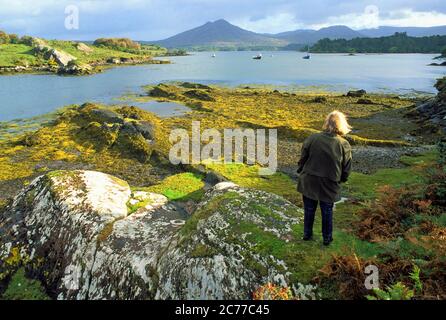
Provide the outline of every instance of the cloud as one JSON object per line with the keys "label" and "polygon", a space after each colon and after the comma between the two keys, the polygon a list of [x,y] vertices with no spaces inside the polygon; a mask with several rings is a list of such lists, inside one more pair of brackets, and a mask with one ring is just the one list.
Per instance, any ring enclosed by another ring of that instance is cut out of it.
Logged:
{"label": "cloud", "polygon": [[[374,28],[381,25],[398,26],[429,26],[446,25],[446,4],[444,0],[376,0],[372,2],[368,0],[304,0],[185,0],[45,0],[0,0],[0,28],[12,33],[28,34],[42,37],[91,40],[102,36],[127,36],[141,40],[150,40],[161,39],[200,25],[206,22],[223,18],[241,27],[252,31],[264,33],[274,33],[305,28],[317,28],[342,24],[356,29],[367,28]],[[80,20],[80,30],[68,30],[64,28],[65,7],[72,4],[79,6]]]}
{"label": "cloud", "polygon": [[439,26],[446,25],[446,14],[435,11],[420,12],[416,12],[410,9],[405,9],[395,12],[391,12],[388,17],[383,17],[380,21],[381,25],[390,26],[400,26],[404,27],[411,26],[419,27],[434,26]]}
{"label": "cloud", "polygon": [[378,7],[373,5],[370,5],[365,8],[364,12],[358,13],[351,13],[338,16],[329,16],[324,23],[310,25],[312,28],[317,29],[334,25],[345,25],[354,29],[359,29],[376,28],[380,26],[409,27],[429,27],[446,25],[446,14],[435,11],[414,11],[411,9],[403,9],[391,11],[383,15],[381,13]]}
{"label": "cloud", "polygon": [[261,18],[255,20],[248,18],[241,19],[237,20],[232,20],[233,23],[242,28],[253,31],[261,33],[277,33],[281,32],[285,30],[292,30],[304,27],[304,25],[298,22],[293,14],[287,13],[279,13],[275,15],[271,15]]}

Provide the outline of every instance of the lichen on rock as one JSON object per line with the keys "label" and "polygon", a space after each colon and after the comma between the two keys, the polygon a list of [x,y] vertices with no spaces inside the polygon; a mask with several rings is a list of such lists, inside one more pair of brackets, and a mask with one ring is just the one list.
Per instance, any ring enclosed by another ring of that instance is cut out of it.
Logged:
{"label": "lichen on rock", "polygon": [[180,236],[169,247],[158,263],[160,282],[165,285],[159,287],[157,298],[166,299],[249,299],[253,291],[263,283],[273,282],[285,286],[290,285],[289,273],[285,264],[271,252],[262,252],[255,240],[257,231],[267,233],[276,240],[286,242],[293,238],[292,226],[301,223],[302,211],[286,200],[279,196],[253,189],[245,189],[231,183],[224,182],[217,185],[207,193],[195,212],[180,232]]}
{"label": "lichen on rock", "polygon": [[[144,191],[131,191],[127,183],[109,175],[92,171],[56,171],[37,178],[14,199],[13,203],[0,214],[0,273],[6,272],[10,274],[25,264],[40,281],[53,298],[64,299],[199,299],[225,299],[248,298],[257,287],[267,282],[275,282],[282,285],[289,284],[289,273],[284,262],[272,252],[268,253],[257,247],[252,237],[257,232],[265,232],[279,241],[288,241],[293,238],[293,225],[300,224],[302,211],[280,196],[252,189],[245,189],[230,183],[223,183],[209,190],[192,216],[184,223],[187,217],[164,196]],[[135,211],[129,210],[127,203],[143,203]]]}

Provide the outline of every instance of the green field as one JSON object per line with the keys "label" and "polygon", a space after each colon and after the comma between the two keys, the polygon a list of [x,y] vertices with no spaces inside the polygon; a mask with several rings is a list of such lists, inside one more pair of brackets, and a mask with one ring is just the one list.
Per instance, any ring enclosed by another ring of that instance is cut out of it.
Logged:
{"label": "green field", "polygon": [[19,65],[28,65],[30,66],[43,64],[44,60],[35,56],[32,51],[32,47],[27,45],[21,44],[0,44],[0,66],[12,67]]}

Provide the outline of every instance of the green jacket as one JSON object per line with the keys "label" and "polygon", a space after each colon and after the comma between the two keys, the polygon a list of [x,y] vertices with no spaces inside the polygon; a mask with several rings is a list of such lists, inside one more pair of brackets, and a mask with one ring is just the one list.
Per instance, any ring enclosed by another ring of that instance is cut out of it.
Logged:
{"label": "green jacket", "polygon": [[351,160],[352,160],[350,143],[340,136],[323,132],[312,135],[306,139],[303,145],[297,172],[299,173],[298,186],[298,191],[310,199],[328,202],[334,202],[338,200],[340,195],[340,182],[346,182],[351,171]]}

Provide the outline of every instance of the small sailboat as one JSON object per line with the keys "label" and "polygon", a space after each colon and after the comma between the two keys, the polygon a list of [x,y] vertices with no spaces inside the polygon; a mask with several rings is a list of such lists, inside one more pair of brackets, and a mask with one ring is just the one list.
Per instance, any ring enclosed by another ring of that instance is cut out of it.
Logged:
{"label": "small sailboat", "polygon": [[253,59],[258,60],[262,59],[262,55],[260,52],[259,54],[253,57]]}
{"label": "small sailboat", "polygon": [[305,59],[309,60],[311,58],[309,50],[309,46],[307,46],[307,53],[304,57],[303,55],[303,59]]}
{"label": "small sailboat", "polygon": [[216,57],[216,54],[214,52],[211,57],[214,58]]}

